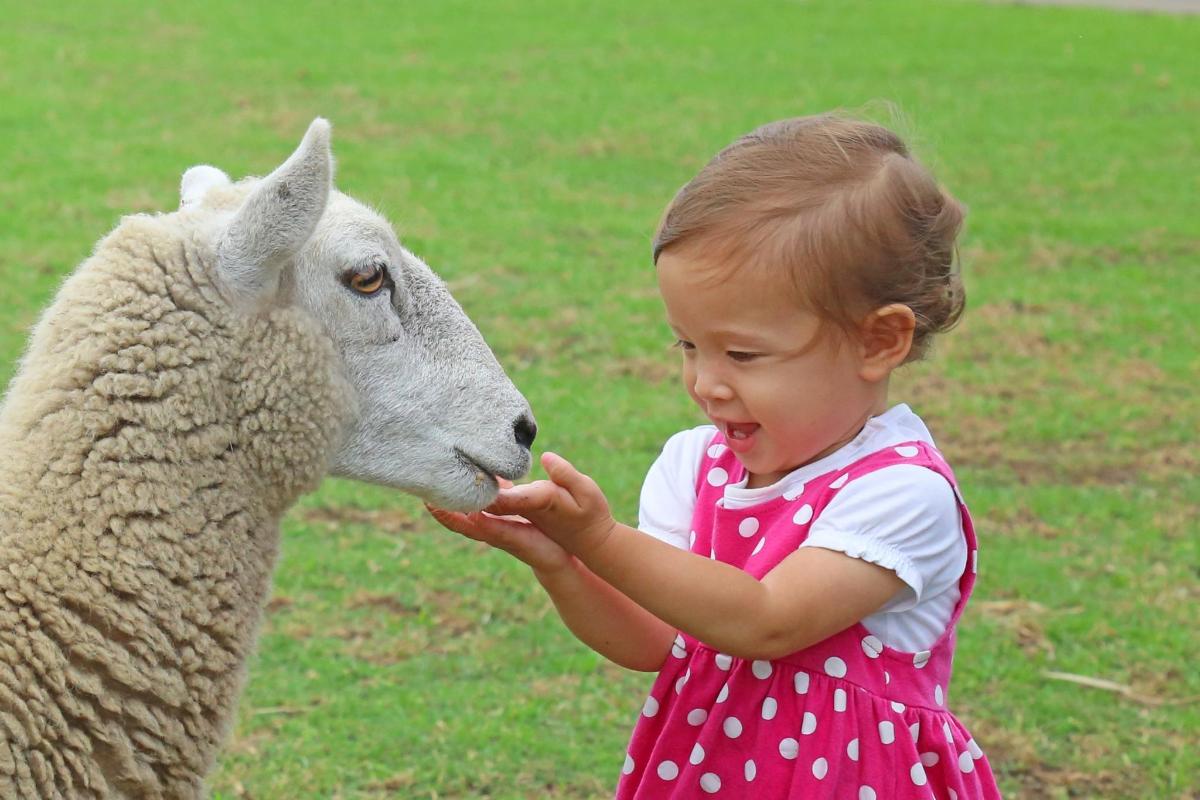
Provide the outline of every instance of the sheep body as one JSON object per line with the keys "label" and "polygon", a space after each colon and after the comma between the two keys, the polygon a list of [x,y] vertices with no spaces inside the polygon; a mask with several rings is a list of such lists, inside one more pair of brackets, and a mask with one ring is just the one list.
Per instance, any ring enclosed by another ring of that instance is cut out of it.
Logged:
{"label": "sheep body", "polygon": [[[297,151],[268,177],[233,183],[215,167],[192,168],[183,177],[181,209],[173,213],[127,216],[65,283],[38,323],[0,412],[0,798],[198,798],[232,719],[271,584],[283,511],[328,472],[389,485],[450,507],[480,508],[496,494],[496,475],[516,479],[530,466],[528,433],[533,424],[528,407],[465,314],[426,265],[401,246],[386,220],[333,189],[328,122],[315,120]],[[386,269],[392,288],[389,295],[354,293],[347,270]]]}
{"label": "sheep body", "polygon": [[231,721],[276,558],[279,516],[293,500],[320,480],[347,404],[328,341],[306,316],[286,308],[247,318],[230,312],[202,265],[213,259],[165,218],[138,216],[126,219],[64,285],[57,300],[39,323],[0,422],[0,679],[0,797],[189,797],[200,793],[203,776]]}

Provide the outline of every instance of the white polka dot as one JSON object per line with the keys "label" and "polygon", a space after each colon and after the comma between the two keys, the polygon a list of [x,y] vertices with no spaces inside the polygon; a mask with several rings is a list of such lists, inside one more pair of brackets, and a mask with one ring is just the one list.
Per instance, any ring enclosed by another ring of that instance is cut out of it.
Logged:
{"label": "white polka dot", "polygon": [[840,476],[828,485],[830,489],[840,489],[845,485],[849,478],[848,472]]}
{"label": "white polka dot", "polygon": [[890,684],[890,674],[889,672],[885,670],[884,673],[885,681],[885,685]]}
{"label": "white polka dot", "polygon": [[722,783],[719,777],[714,773],[709,772],[702,775],[700,779],[700,786],[706,793],[713,794],[720,790]]}
{"label": "white polka dot", "polygon": [[665,760],[658,765],[657,773],[660,778],[667,781],[675,780],[679,773],[679,768],[673,761]]}
{"label": "white polka dot", "polygon": [[707,453],[710,458],[718,458],[728,449],[725,445],[717,443],[712,445],[707,449]]}
{"label": "white polka dot", "polygon": [[799,749],[799,744],[797,740],[789,737],[781,740],[779,746],[780,755],[785,759],[792,760],[797,757]]}
{"label": "white polka dot", "polygon": [[943,722],[943,731],[945,738],[948,743],[953,743],[953,738],[952,731],[948,722]]}
{"label": "white polka dot", "polygon": [[928,767],[934,767],[940,760],[938,753],[930,751],[930,752],[920,753],[920,759],[923,766]]}
{"label": "white polka dot", "polygon": [[799,484],[790,488],[783,493],[783,498],[789,502],[793,501],[799,497],[804,491],[804,484]]}
{"label": "white polka dot", "polygon": [[915,456],[919,453],[919,449],[914,446],[898,446],[894,448],[896,453],[906,458],[911,458]]}
{"label": "white polka dot", "polygon": [[836,678],[841,678],[846,675],[847,669],[845,661],[838,657],[834,656],[829,658],[825,661],[824,667],[826,674]]}
{"label": "white polka dot", "polygon": [[949,795],[950,800],[958,800],[958,796],[956,790],[952,789],[948,789]]}
{"label": "white polka dot", "polygon": [[627,775],[632,773],[635,768],[635,763],[631,757],[627,753],[622,769],[622,774]]}
{"label": "white polka dot", "polygon": [[705,756],[705,751],[699,743],[696,743],[691,752],[689,758],[689,763],[696,766],[702,762]]}
{"label": "white polka dot", "polygon": [[868,635],[862,639],[862,647],[864,654],[873,659],[878,658],[882,652],[883,646],[881,640],[877,637],[873,635]]}
{"label": "white polka dot", "polygon": [[974,762],[969,751],[963,751],[959,756],[958,760],[960,770],[964,773],[969,773],[973,771],[974,767]]}
{"label": "white polka dot", "polygon": [[732,739],[739,737],[743,731],[743,726],[738,718],[730,716],[725,719],[722,726],[726,736]]}
{"label": "white polka dot", "polygon": [[760,526],[759,520],[755,517],[748,517],[739,522],[738,531],[741,536],[745,538],[749,538],[757,534]]}
{"label": "white polka dot", "polygon": [[724,486],[729,481],[729,476],[726,470],[720,467],[714,467],[707,473],[707,482],[714,487]]}
{"label": "white polka dot", "polygon": [[890,744],[894,741],[895,735],[893,722],[887,721],[881,721],[878,726],[879,729],[880,739],[883,744]]}
{"label": "white polka dot", "polygon": [[715,702],[718,703],[722,703],[726,701],[728,697],[729,693],[729,688],[728,684],[724,684],[722,688],[718,695]]}
{"label": "white polka dot", "polygon": [[853,761],[857,762],[859,759],[859,738],[855,738],[849,741],[846,748],[847,756]]}
{"label": "white polka dot", "polygon": [[757,772],[755,763],[752,759],[745,761],[744,770],[744,777],[747,782],[751,782],[755,779]]}
{"label": "white polka dot", "polygon": [[647,717],[653,717],[659,712],[659,702],[652,695],[646,699],[642,712]]}
{"label": "white polka dot", "polygon": [[847,702],[847,695],[845,690],[841,688],[836,688],[834,694],[834,709],[838,712],[843,712],[846,710]]}
{"label": "white polka dot", "polygon": [[938,706],[942,706],[944,703],[944,695],[943,690],[940,684],[935,685],[934,697],[935,701]]}
{"label": "white polka dot", "polygon": [[764,547],[766,541],[766,537],[762,537],[757,543],[750,556],[754,556],[760,553]]}
{"label": "white polka dot", "polygon": [[678,679],[675,684],[675,691],[677,694],[681,693],[682,689],[686,684],[690,677],[690,668],[685,674]]}
{"label": "white polka dot", "polygon": [[689,712],[686,718],[688,723],[693,726],[698,726],[704,723],[708,716],[707,710],[700,708],[695,708]]}
{"label": "white polka dot", "polygon": [[909,727],[909,731],[912,739],[915,741],[919,738],[920,725],[919,721],[912,723]]}
{"label": "white polka dot", "polygon": [[769,661],[761,660],[755,660],[752,664],[752,672],[757,679],[766,679],[773,673],[773,667]]}
{"label": "white polka dot", "polygon": [[810,683],[810,677],[808,673],[801,671],[796,673],[794,680],[794,686],[797,694],[807,694]]}
{"label": "white polka dot", "polygon": [[815,731],[817,724],[816,716],[811,712],[804,712],[802,723],[801,733],[805,735],[810,735]]}
{"label": "white polka dot", "polygon": [[930,659],[931,652],[927,650],[923,650],[914,654],[913,659],[913,665],[918,669],[924,668]]}
{"label": "white polka dot", "polygon": [[768,721],[773,720],[776,715],[778,710],[778,704],[775,698],[771,697],[768,697],[764,699],[761,710],[761,718]]}
{"label": "white polka dot", "polygon": [[683,640],[682,636],[677,636],[672,645],[672,655],[677,658],[682,658],[686,657],[687,653],[684,640]]}
{"label": "white polka dot", "polygon": [[812,772],[815,778],[822,781],[828,772],[828,762],[826,758],[820,757],[813,762],[812,767]]}
{"label": "white polka dot", "polygon": [[793,517],[793,522],[798,525],[804,525],[811,521],[813,517],[814,511],[811,505],[806,503],[799,508]]}
{"label": "white polka dot", "polygon": [[970,738],[967,743],[967,748],[973,758],[977,760],[982,758],[984,754],[973,738]]}
{"label": "white polka dot", "polygon": [[921,787],[927,783],[927,777],[923,765],[920,763],[914,763],[910,769],[910,777],[913,784]]}
{"label": "white polka dot", "polygon": [[858,796],[860,800],[877,800],[877,793],[870,787],[865,785],[860,787]]}
{"label": "white polka dot", "polygon": [[893,711],[900,713],[904,712],[905,708],[904,704],[897,701],[892,701],[890,704]]}
{"label": "white polka dot", "polygon": [[732,661],[732,656],[722,653],[717,653],[714,660],[716,665],[721,671],[729,671]]}

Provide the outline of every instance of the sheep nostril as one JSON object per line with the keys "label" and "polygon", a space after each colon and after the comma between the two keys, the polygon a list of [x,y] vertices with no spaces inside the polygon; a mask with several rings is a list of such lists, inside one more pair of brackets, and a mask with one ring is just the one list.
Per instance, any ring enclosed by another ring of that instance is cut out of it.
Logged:
{"label": "sheep nostril", "polygon": [[533,420],[525,414],[514,423],[514,432],[515,438],[518,444],[527,449],[531,448],[537,433],[537,427]]}

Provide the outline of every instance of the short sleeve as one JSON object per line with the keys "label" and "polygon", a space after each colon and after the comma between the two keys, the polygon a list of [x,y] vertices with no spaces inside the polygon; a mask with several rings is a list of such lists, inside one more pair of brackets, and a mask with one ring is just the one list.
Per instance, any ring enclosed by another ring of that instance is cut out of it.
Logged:
{"label": "short sleeve", "polygon": [[907,611],[924,599],[934,597],[956,585],[966,564],[967,548],[961,527],[961,516],[953,489],[947,480],[932,470],[921,466],[901,464],[883,468],[859,477],[842,488],[814,523],[803,545],[832,550],[865,560],[894,571],[907,587],[880,610],[887,612]]}
{"label": "short sleeve", "polygon": [[690,548],[690,527],[696,501],[695,482],[704,453],[716,430],[713,426],[701,426],[674,434],[665,444],[662,451],[647,473],[640,496],[638,528],[644,532],[683,549]]}

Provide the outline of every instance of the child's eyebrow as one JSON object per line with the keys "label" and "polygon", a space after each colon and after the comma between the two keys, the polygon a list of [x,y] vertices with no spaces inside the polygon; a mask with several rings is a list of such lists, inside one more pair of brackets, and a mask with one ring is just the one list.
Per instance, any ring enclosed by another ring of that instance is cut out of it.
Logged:
{"label": "child's eyebrow", "polygon": [[715,328],[708,331],[710,335],[723,339],[731,339],[746,343],[756,343],[765,344],[770,342],[769,336],[765,335],[761,332],[746,329],[730,328]]}

